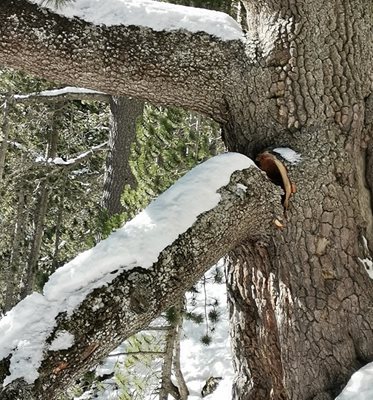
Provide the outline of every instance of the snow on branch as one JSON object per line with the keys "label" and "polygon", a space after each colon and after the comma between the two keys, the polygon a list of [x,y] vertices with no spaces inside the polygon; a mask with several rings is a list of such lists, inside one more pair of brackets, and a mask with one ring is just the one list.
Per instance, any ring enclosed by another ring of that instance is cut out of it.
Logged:
{"label": "snow on branch", "polygon": [[[150,28],[156,31],[163,31],[186,30],[193,33],[200,32],[205,32],[226,41],[233,40],[243,40],[244,36],[240,26],[233,18],[224,13],[216,11],[173,4],[149,0],[105,0],[104,2],[100,0],[76,0],[72,3],[56,7],[50,6],[57,12],[68,17],[78,17],[88,22],[91,22],[97,25],[104,24],[108,26],[119,25],[124,25],[128,26],[133,25]],[[43,1],[37,0],[30,0],[35,3],[39,4]]]}
{"label": "snow on branch", "polygon": [[[28,387],[33,399],[52,398],[81,373],[94,365],[126,338],[145,327],[164,310],[172,304],[212,265],[244,239],[251,240],[262,240],[275,229],[274,219],[282,213],[279,190],[245,156],[234,153],[229,153],[211,159],[192,170],[136,217],[92,249],[81,254],[52,275],[44,288],[43,294],[34,293],[22,301],[0,321],[0,360],[0,380],[5,386],[0,399],[7,398],[8,394]],[[49,345],[62,335],[71,338],[68,349],[52,352]]]}
{"label": "snow on branch", "polygon": [[[204,25],[200,24],[203,11],[199,9],[190,13],[189,8],[181,8],[158,2],[142,2],[141,8],[136,1],[123,3],[113,15],[127,16],[132,13],[155,23],[163,18],[170,22],[175,17],[179,20],[173,28],[168,23],[160,30],[145,25],[96,25],[78,18],[69,18],[38,6],[25,0],[0,0],[0,63],[5,66],[23,70],[29,73],[55,81],[57,79],[67,85],[87,88],[112,95],[120,95],[131,96],[157,104],[180,106],[206,114],[221,122],[225,121],[227,109],[225,94],[230,93],[233,85],[240,85],[237,81],[240,74],[232,74],[239,68],[247,68],[245,46],[242,40],[223,40],[212,33],[203,31]],[[224,31],[222,25],[232,26],[233,22],[224,17],[216,31]],[[221,13],[213,14],[209,11],[206,15],[215,15],[207,25],[213,27],[215,22],[221,17]],[[107,6],[106,2],[88,2],[106,10]],[[81,10],[89,11],[82,0],[77,3]],[[191,31],[181,25],[183,15]],[[147,15],[148,6],[155,12]],[[194,19],[196,28],[190,28]],[[110,1],[110,7],[118,2]]]}
{"label": "snow on branch", "polygon": [[[108,143],[107,141],[95,146],[84,152],[79,154],[73,158],[69,158],[65,160],[60,157],[50,158],[48,159],[38,153],[15,141],[8,140],[7,144],[25,153],[29,158],[22,163],[22,170],[26,170],[29,172],[33,170],[42,169],[43,171],[44,179],[55,174],[59,174],[61,171],[66,172],[74,169],[86,161],[94,154],[101,151],[106,151]],[[18,169],[9,174],[7,178],[11,180],[20,173]]]}
{"label": "snow on branch", "polygon": [[65,166],[73,167],[79,164],[87,159],[92,155],[97,152],[103,150],[105,150],[108,144],[107,140],[106,142],[100,144],[96,146],[94,146],[90,149],[89,150],[82,153],[73,158],[70,158],[66,160],[64,160],[60,157],[56,157],[53,159],[37,159],[36,162],[41,162],[48,165],[52,165]]}
{"label": "snow on branch", "polygon": [[13,101],[16,103],[20,103],[27,104],[35,102],[52,102],[64,100],[72,101],[73,100],[79,100],[96,101],[109,102],[109,96],[101,92],[83,88],[73,87],[62,87],[64,88],[47,90],[36,93],[22,94],[15,94],[13,97]]}

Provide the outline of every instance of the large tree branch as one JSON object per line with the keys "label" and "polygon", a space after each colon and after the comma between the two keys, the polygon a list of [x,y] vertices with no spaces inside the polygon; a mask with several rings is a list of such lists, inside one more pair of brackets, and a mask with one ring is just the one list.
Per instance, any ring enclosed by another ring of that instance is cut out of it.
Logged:
{"label": "large tree branch", "polygon": [[[77,86],[90,88],[114,95],[129,95],[160,104],[181,106],[207,114],[221,121],[225,120],[226,103],[224,95],[237,76],[237,64],[244,61],[244,44],[239,40],[223,41],[212,35],[203,32],[191,33],[184,30],[168,31],[155,31],[151,29],[137,26],[97,26],[77,18],[70,19],[39,7],[24,0],[2,0],[0,4],[0,63],[6,66],[24,70],[35,75]],[[235,71],[234,78],[231,71]]]}
{"label": "large tree branch", "polygon": [[[160,253],[157,261],[150,268],[144,269],[140,264],[134,268],[111,272],[115,277],[110,284],[95,288],[70,314],[62,312],[56,318],[56,324],[46,341],[37,380],[31,384],[26,384],[22,379],[18,379],[7,385],[0,395],[0,399],[44,399],[55,398],[56,394],[62,391],[80,374],[93,366],[125,339],[145,327],[164,310],[175,302],[206,270],[245,238],[254,241],[262,240],[272,233],[276,227],[273,221],[282,211],[278,189],[257,168],[251,167],[243,171],[234,173],[231,177],[230,183],[219,190],[221,198],[217,206],[199,216],[193,225]],[[75,338],[73,344],[66,350],[52,351],[48,346],[57,336],[66,331]],[[14,353],[0,362],[0,376],[2,383],[14,366]],[[44,314],[36,318],[36,325],[48,317]],[[21,315],[16,313],[13,318],[17,319]],[[32,364],[31,359],[26,365]]]}

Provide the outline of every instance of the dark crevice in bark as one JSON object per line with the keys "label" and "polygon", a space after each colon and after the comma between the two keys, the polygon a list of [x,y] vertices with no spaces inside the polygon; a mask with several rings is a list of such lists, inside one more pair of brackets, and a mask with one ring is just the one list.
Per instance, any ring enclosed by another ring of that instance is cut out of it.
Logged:
{"label": "dark crevice in bark", "polygon": [[[363,181],[364,181],[366,189],[366,193],[365,194],[367,198],[365,202],[365,213],[367,216],[367,228],[365,231],[363,236],[367,239],[367,245],[369,249],[371,254],[373,255],[373,140],[370,139],[367,146],[366,150],[362,153],[362,162],[364,170],[361,172]],[[363,246],[365,245],[363,242]]]}
{"label": "dark crevice in bark", "polygon": [[364,182],[367,189],[367,196],[369,197],[366,207],[370,209],[366,211],[371,217],[370,224],[365,235],[368,241],[368,246],[371,254],[373,255],[373,186],[373,94],[372,94],[365,98],[364,121],[364,126],[363,133],[365,136],[366,148],[363,153],[363,157],[364,171],[362,171]]}

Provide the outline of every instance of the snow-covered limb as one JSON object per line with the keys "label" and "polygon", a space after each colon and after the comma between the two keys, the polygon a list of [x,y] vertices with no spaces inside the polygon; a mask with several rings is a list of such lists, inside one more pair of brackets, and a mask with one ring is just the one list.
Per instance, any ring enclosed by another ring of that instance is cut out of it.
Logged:
{"label": "snow-covered limb", "polygon": [[45,160],[44,160],[47,164],[51,164],[61,166],[69,166],[71,167],[76,165],[84,161],[96,152],[103,150],[107,147],[108,142],[105,142],[93,147],[87,151],[76,156],[77,157],[66,159],[68,160],[64,160],[60,157],[57,157],[53,159]]}
{"label": "snow-covered limb", "polygon": [[[156,31],[163,31],[186,30],[193,33],[202,31],[226,41],[231,40],[244,40],[243,33],[240,26],[233,18],[226,14],[221,12],[198,8],[190,7],[151,0],[107,0],[103,2],[100,0],[74,0],[74,2],[63,5],[57,8],[58,13],[70,17],[78,17],[88,22],[91,22],[97,25],[103,24],[108,26],[123,25],[127,26],[134,25],[150,28]],[[44,0],[30,0],[38,4],[42,4]],[[51,9],[56,9],[56,5],[50,5]]]}
{"label": "snow-covered limb", "polygon": [[59,89],[54,89],[42,91],[38,93],[21,94],[17,94],[13,96],[13,102],[18,103],[27,104],[36,102],[45,103],[55,102],[63,100],[71,101],[76,100],[99,101],[105,102],[109,102],[109,97],[107,94],[89,89],[73,87],[64,87]]}
{"label": "snow-covered limb", "polygon": [[72,19],[59,15],[23,0],[1,0],[0,5],[0,63],[54,80],[58,77],[59,81],[72,85],[89,88],[110,94],[134,96],[155,103],[182,106],[205,113],[223,121],[226,110],[225,92],[231,89],[233,66],[243,65],[245,57],[244,43],[240,40],[227,41],[219,40],[216,36],[203,32],[194,33],[181,29],[156,31],[150,28],[133,25],[129,26],[98,26],[76,18]]}
{"label": "snow-covered limb", "polygon": [[[21,151],[27,154],[28,158],[22,165],[23,170],[42,169],[43,171],[43,177],[42,179],[53,175],[54,174],[59,174],[62,170],[65,171],[72,170],[88,159],[94,154],[100,151],[106,151],[108,142],[101,143],[100,145],[94,146],[88,150],[72,158],[64,160],[60,157],[56,157],[53,159],[47,159],[34,151],[27,148],[23,145],[14,141],[8,141],[8,144]],[[17,170],[8,175],[8,179],[12,179],[20,173]]]}
{"label": "snow-covered limb", "polygon": [[[3,360],[0,364],[1,382],[9,383],[0,396],[1,399],[14,398],[16,387],[22,388],[29,387],[31,395],[23,400],[52,398],[82,372],[96,363],[126,338],[146,326],[157,316],[174,302],[212,265],[244,239],[262,240],[276,228],[273,220],[282,213],[279,191],[245,156],[229,154],[210,160],[187,175],[170,190],[165,193],[138,217],[95,248],[83,254],[64,267],[56,271],[44,288],[44,295],[33,294],[15,307],[0,323],[0,353]],[[52,351],[47,348],[61,332],[67,332],[75,338],[70,348],[59,351]],[[19,385],[23,377],[29,384]]]}

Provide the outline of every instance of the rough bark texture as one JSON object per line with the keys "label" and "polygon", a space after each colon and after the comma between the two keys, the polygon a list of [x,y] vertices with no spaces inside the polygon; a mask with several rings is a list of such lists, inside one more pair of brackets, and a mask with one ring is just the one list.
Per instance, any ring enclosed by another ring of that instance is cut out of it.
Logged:
{"label": "rough bark texture", "polygon": [[[225,142],[231,150],[254,156],[262,149],[287,145],[302,154],[302,162],[289,168],[290,179],[297,185],[297,193],[292,197],[284,229],[253,241],[253,236],[233,236],[229,246],[222,245],[220,255],[239,239],[240,245],[230,254],[231,262],[228,272],[231,305],[233,346],[238,374],[233,395],[241,400],[283,399],[300,400],[332,399],[358,367],[373,359],[372,284],[365,270],[364,258],[372,259],[373,239],[372,205],[373,167],[372,124],[373,2],[365,0],[245,0],[248,33],[246,46],[238,42],[222,42],[206,34],[168,33],[133,27],[98,28],[78,20],[71,21],[43,12],[21,0],[3,0],[0,5],[0,62],[47,77],[120,95],[130,95],[158,103],[179,105],[208,114],[223,125]],[[39,384],[31,389],[36,393],[50,381],[52,393],[59,384],[48,375],[56,360],[56,355],[48,357],[42,366]],[[58,377],[63,384],[88,362],[78,359],[78,350]],[[131,317],[131,334],[148,318],[148,312],[134,319],[136,312],[132,311],[121,319],[125,326]],[[97,348],[89,362],[97,360],[117,341],[102,334],[107,344]],[[223,224],[229,233],[235,224],[233,209],[224,209]],[[100,334],[99,330],[79,342],[82,350],[96,344]],[[185,262],[183,247],[171,252],[177,267]],[[126,280],[118,293],[124,294],[123,302],[127,304],[131,298]],[[87,314],[78,318],[90,323],[94,318],[87,309]],[[161,309],[167,301],[156,296],[150,303],[158,302]],[[199,274],[185,271],[189,284]],[[203,256],[212,261],[213,244]],[[66,325],[79,327],[80,321],[74,318]],[[114,321],[115,330],[122,333],[124,328]],[[213,233],[198,231],[199,238]],[[260,218],[261,208],[251,211]],[[178,277],[184,277],[184,270],[178,269]],[[172,289],[172,295],[182,290]],[[252,218],[248,212],[243,219]],[[263,207],[269,206],[263,198]]]}
{"label": "rough bark texture", "polygon": [[131,148],[136,136],[136,122],[143,112],[144,103],[135,99],[113,96],[110,100],[110,108],[112,113],[108,147],[109,151],[107,156],[103,198],[103,206],[107,211],[109,216],[122,213],[123,209],[121,202],[121,197],[126,185],[136,188],[136,180],[132,172],[129,162]]}
{"label": "rough bark texture", "polygon": [[[255,240],[269,236],[276,228],[273,221],[281,211],[280,194],[256,167],[232,175],[230,184],[220,190],[221,200],[215,208],[201,215],[196,223],[161,253],[157,261],[152,268],[145,270],[139,266],[116,277],[110,285],[94,290],[69,318],[64,314],[57,316],[57,324],[48,341],[52,341],[60,331],[67,330],[74,335],[75,341],[72,347],[64,351],[47,351],[39,369],[40,377],[29,389],[30,397],[17,397],[24,399],[53,399],[84,371],[90,368],[127,338],[146,326],[164,310],[175,302],[211,266],[245,237]],[[7,386],[0,394],[1,399],[14,399],[18,390],[26,390],[24,386],[17,380]],[[0,382],[9,372],[9,359],[0,361]],[[246,192],[241,189],[238,182],[248,188]]]}
{"label": "rough bark texture", "polygon": [[[326,391],[332,399],[337,395],[352,372],[373,359],[372,310],[372,284],[359,258],[365,258],[364,241],[362,237],[366,233],[367,223],[363,220],[359,200],[357,176],[353,173],[356,154],[349,159],[341,156],[343,151],[334,153],[335,146],[329,149],[327,154],[323,153],[326,143],[314,143],[313,150],[309,149],[307,156],[299,167],[292,170],[292,176],[299,190],[292,200],[285,229],[266,242],[251,244],[242,244],[231,256],[231,266],[229,270],[229,281],[232,317],[235,322],[232,326],[237,369],[240,373],[236,383],[236,396],[241,399],[313,399]],[[342,175],[336,176],[338,169]]]}
{"label": "rough bark texture", "polygon": [[[61,17],[24,0],[2,0],[0,11],[0,63],[15,68],[26,65],[28,72],[53,80],[57,78],[67,84],[100,90],[108,94],[125,94],[160,104],[171,104],[185,107],[224,119],[225,104],[223,87],[234,69],[233,65],[241,60],[232,57],[231,47],[239,49],[244,55],[244,45],[235,41],[229,43],[220,41],[210,35],[203,33],[192,34],[185,31],[167,32],[157,32],[150,29],[134,26],[98,27],[78,19],[71,20]],[[131,67],[132,62],[137,68]]]}
{"label": "rough bark texture", "polygon": [[268,242],[243,243],[230,255],[231,263],[228,271],[235,364],[238,373],[233,395],[241,400],[294,399],[333,399],[341,390],[352,372],[373,359],[373,343],[372,284],[360,259],[370,256],[364,238],[372,249],[372,219],[371,196],[367,184],[371,178],[371,155],[366,166],[366,143],[372,132],[366,125],[366,98],[371,91],[372,36],[371,29],[372,3],[364,1],[345,1],[327,2],[314,0],[291,2],[246,2],[250,32],[257,40],[251,44],[261,69],[249,79],[252,92],[249,96],[250,122],[248,131],[239,114],[227,127],[226,139],[231,149],[252,154],[266,146],[289,146],[301,153],[303,158],[298,166],[290,168],[290,175],[299,190],[292,198],[285,229],[276,233]]}

